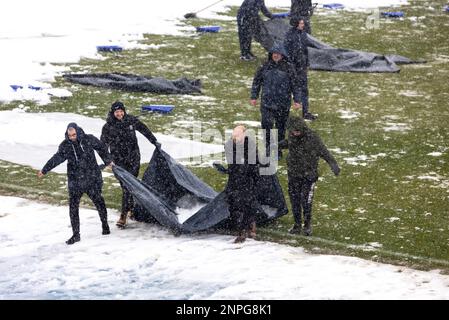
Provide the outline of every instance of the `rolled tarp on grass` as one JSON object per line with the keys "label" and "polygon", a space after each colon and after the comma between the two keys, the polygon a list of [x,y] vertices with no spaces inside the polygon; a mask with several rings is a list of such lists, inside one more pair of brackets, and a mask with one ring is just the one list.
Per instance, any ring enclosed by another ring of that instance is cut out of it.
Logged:
{"label": "rolled tarp on grass", "polygon": [[[310,42],[317,48],[309,47],[309,53],[310,69],[315,70],[342,72],[352,72],[379,73],[400,72],[399,64],[425,63],[425,60],[414,60],[395,54],[386,55],[350,49],[335,48],[321,41],[308,34]],[[256,33],[255,38],[267,51],[271,49],[275,43],[283,43],[286,33],[291,27],[288,20],[276,19],[260,22],[260,29]]]}
{"label": "rolled tarp on grass", "polygon": [[183,77],[175,80],[170,80],[160,77],[152,77],[120,73],[94,73],[90,74],[67,74],[63,75],[63,78],[71,82],[80,84],[128,91],[141,92],[147,92],[161,94],[201,94],[201,80],[199,79],[191,80]]}
{"label": "rolled tarp on grass", "polygon": [[[113,171],[118,180],[123,183],[133,196],[137,205],[134,214],[136,220],[143,222],[156,222],[176,233],[189,233],[213,229],[231,229],[230,213],[225,192],[218,193],[189,170],[177,162],[162,150],[156,149],[142,179],[138,179],[119,166],[114,166]],[[276,175],[261,176],[257,188],[257,197],[261,205],[255,220],[260,225],[286,214],[288,211],[282,190]],[[190,210],[188,215],[181,213]]]}

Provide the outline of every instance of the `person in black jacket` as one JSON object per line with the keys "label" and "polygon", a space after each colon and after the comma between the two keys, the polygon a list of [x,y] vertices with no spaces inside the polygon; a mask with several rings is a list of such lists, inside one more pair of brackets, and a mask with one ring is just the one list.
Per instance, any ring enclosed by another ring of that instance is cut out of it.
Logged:
{"label": "person in black jacket", "polygon": [[[101,140],[106,144],[109,149],[115,164],[118,165],[137,177],[140,169],[140,152],[136,135],[136,130],[144,136],[157,148],[160,148],[160,144],[148,127],[137,118],[131,115],[127,114],[124,104],[119,101],[115,101],[112,105],[105,124],[102,129]],[[120,218],[115,225],[121,228],[125,227],[128,215],[132,216],[132,211],[134,206],[134,202],[132,196],[121,182],[122,194],[122,205]]]}
{"label": "person in black jacket", "polygon": [[312,232],[312,228],[311,224],[312,218],[312,205],[314,188],[315,184],[318,179],[318,167],[319,159],[323,158],[330,166],[335,175],[339,175],[340,169],[335,159],[330,153],[320,138],[315,132],[308,128],[304,120],[298,117],[290,117],[288,121],[289,140],[281,141],[279,146],[284,149],[288,148],[289,152],[287,157],[288,177],[288,188],[295,224],[289,233],[300,233],[302,226],[302,210],[304,215],[304,227],[303,231],[306,236],[310,236]]}
{"label": "person in black jacket", "polygon": [[[271,136],[270,132],[275,122],[278,132],[278,142],[285,139],[286,124],[289,114],[293,94],[294,104],[294,108],[300,108],[300,103],[301,99],[299,86],[296,82],[297,78],[294,67],[287,61],[287,53],[282,45],[275,45],[269,52],[268,59],[257,71],[253,80],[251,94],[250,104],[256,106],[258,96],[262,88],[261,108],[261,127],[266,130],[265,136],[266,156],[270,156],[270,140]],[[278,149],[278,159],[283,154]]]}
{"label": "person in black jacket", "polygon": [[290,17],[298,18],[302,16],[305,20],[305,29],[303,30],[309,34],[311,34],[311,29],[310,18],[313,14],[314,6],[313,8],[312,1],[310,0],[291,0],[291,4]]}
{"label": "person in black jacket", "polygon": [[82,196],[85,192],[97,208],[102,224],[102,235],[108,235],[110,231],[107,220],[107,211],[105,202],[102,196],[102,186],[103,182],[100,169],[95,158],[94,150],[98,152],[100,156],[106,165],[112,166],[113,163],[105,145],[93,135],[87,134],[75,123],[70,123],[67,128],[65,135],[65,140],[60,144],[57,152],[53,156],[38,173],[38,177],[40,178],[57,166],[67,160],[67,168],[70,216],[73,235],[66,243],[70,245],[81,240],[80,239],[79,203]]}
{"label": "person in black jacket", "polygon": [[307,33],[304,31],[305,25],[305,19],[301,17],[299,18],[294,17],[289,20],[292,27],[287,33],[284,41],[284,45],[287,52],[289,61],[292,63],[296,71],[298,77],[298,81],[301,91],[301,98],[303,110],[303,118],[309,120],[315,120],[316,116],[310,113],[308,109],[309,108],[308,93],[308,72],[309,64],[308,47],[316,47],[313,43],[309,41]]}
{"label": "person in black jacket", "polygon": [[241,125],[234,128],[231,139],[225,143],[225,150],[226,160],[228,164],[228,168],[226,169],[220,165],[214,164],[219,171],[228,174],[228,181],[225,190],[233,228],[237,229],[239,235],[235,240],[236,243],[245,241],[247,236],[254,238],[256,234],[256,225],[255,221],[258,210],[261,206],[256,196],[256,187],[259,177],[259,168],[256,145],[254,140],[246,135],[246,128]]}
{"label": "person in black jacket", "polygon": [[238,11],[237,17],[238,29],[239,41],[240,45],[241,55],[240,59],[247,61],[254,60],[255,56],[251,52],[251,43],[253,37],[260,28],[260,24],[259,11],[261,10],[263,14],[267,17],[271,19],[273,17],[271,12],[267,9],[265,5],[264,0],[244,0]]}

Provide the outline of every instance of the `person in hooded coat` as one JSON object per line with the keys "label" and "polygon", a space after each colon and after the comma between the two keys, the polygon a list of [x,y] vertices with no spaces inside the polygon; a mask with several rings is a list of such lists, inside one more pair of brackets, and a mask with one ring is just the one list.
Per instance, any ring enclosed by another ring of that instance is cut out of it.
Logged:
{"label": "person in hooded coat", "polygon": [[312,1],[310,0],[291,0],[291,4],[290,17],[298,18],[302,16],[305,20],[305,27],[304,31],[308,33],[309,34],[311,34],[311,29],[310,18],[313,14],[314,6],[313,8]]}
{"label": "person in hooded coat", "polygon": [[[126,170],[136,177],[138,176],[140,168],[140,152],[136,132],[137,130],[152,143],[156,148],[160,148],[160,144],[147,126],[137,118],[131,115],[127,114],[124,104],[119,101],[115,101],[112,105],[105,124],[102,129],[101,140],[106,144],[109,149],[115,164]],[[115,225],[121,228],[125,227],[128,215],[132,217],[132,211],[134,207],[134,202],[131,193],[126,189],[124,185],[120,182],[122,190],[122,205],[120,218]]]}
{"label": "person in hooded coat", "polygon": [[295,224],[289,233],[300,233],[302,228],[302,212],[304,216],[304,227],[303,231],[306,236],[310,236],[312,232],[312,205],[314,188],[315,184],[318,179],[318,167],[319,159],[322,158],[329,164],[333,172],[336,176],[340,174],[340,169],[336,161],[324,144],[318,134],[308,128],[304,120],[299,117],[290,117],[287,124],[288,130],[288,140],[280,141],[279,148],[290,150],[287,157],[288,177],[288,188]]}
{"label": "person in hooded coat", "polygon": [[104,199],[102,196],[102,187],[103,181],[100,169],[96,160],[94,151],[96,150],[106,165],[110,166],[114,165],[105,145],[93,135],[87,134],[75,123],[70,123],[67,127],[65,134],[65,139],[59,146],[57,151],[38,173],[38,177],[40,178],[57,166],[67,160],[67,169],[69,200],[70,219],[73,233],[72,237],[65,242],[70,245],[81,240],[80,239],[79,203],[82,196],[85,192],[92,201],[98,210],[102,226],[102,235],[108,235],[110,231],[107,220],[107,211]]}
{"label": "person in hooded coat", "polygon": [[264,0],[244,0],[238,11],[237,18],[239,41],[240,45],[241,55],[240,59],[247,61],[254,60],[255,58],[251,51],[251,45],[252,39],[260,27],[259,22],[260,24],[259,11],[261,11],[267,17],[271,19],[273,16],[271,12],[267,9],[265,5]]}
{"label": "person in hooded coat", "polygon": [[214,165],[220,172],[228,174],[228,181],[225,190],[230,213],[231,227],[238,231],[238,236],[235,240],[236,243],[245,241],[247,236],[254,238],[256,234],[256,216],[262,208],[257,198],[257,192],[256,188],[259,178],[259,167],[256,144],[254,140],[245,134],[245,126],[239,125],[233,131],[231,139],[226,142],[225,149],[226,160],[228,167],[226,168]]}
{"label": "person in hooded coat", "polygon": [[304,119],[311,120],[315,120],[316,116],[309,112],[308,85],[308,69],[310,65],[309,58],[308,47],[316,47],[313,42],[309,41],[307,33],[305,31],[305,20],[302,16],[298,18],[294,17],[290,19],[290,23],[292,26],[287,33],[285,37],[284,44],[289,60],[294,66],[298,79],[298,83],[300,87],[303,112]]}
{"label": "person in hooded coat", "polygon": [[[286,124],[289,114],[293,96],[295,110],[301,108],[301,92],[298,84],[295,70],[291,64],[287,61],[287,53],[282,45],[276,44],[269,52],[267,61],[257,70],[253,80],[251,94],[250,105],[256,106],[260,91],[262,90],[260,112],[261,110],[261,127],[266,130],[265,136],[266,156],[270,155],[270,149],[271,130],[275,124],[278,131],[278,142],[285,139]],[[278,150],[278,159],[282,156],[281,150]]]}

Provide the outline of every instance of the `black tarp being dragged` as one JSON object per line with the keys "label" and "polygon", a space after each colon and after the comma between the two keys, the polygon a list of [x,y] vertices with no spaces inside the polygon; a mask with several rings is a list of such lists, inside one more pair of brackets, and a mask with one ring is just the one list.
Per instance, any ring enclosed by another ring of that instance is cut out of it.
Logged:
{"label": "black tarp being dragged", "polygon": [[159,77],[146,77],[137,75],[117,73],[101,73],[99,74],[67,74],[62,76],[68,81],[85,85],[89,85],[106,88],[140,92],[148,92],[160,94],[201,94],[201,82],[199,79],[191,80],[184,78],[180,78],[172,81]]}
{"label": "black tarp being dragged", "polygon": [[[309,47],[309,51],[310,69],[317,70],[347,72],[400,72],[399,64],[423,63],[426,61],[414,61],[402,56],[396,55],[384,55],[368,52],[347,49],[335,48],[318,40],[310,35],[308,35],[309,39],[318,49]],[[259,23],[261,27],[256,34],[255,38],[267,51],[271,49],[275,43],[283,43],[285,35],[291,27],[287,19],[275,19]]]}
{"label": "black tarp being dragged", "polygon": [[[113,168],[114,174],[125,186],[131,193],[136,201],[137,207],[135,211],[135,217],[137,221],[150,222],[156,221],[162,225],[176,232],[188,233],[212,229],[228,229],[231,224],[225,192],[218,193],[183,166],[176,162],[165,152],[156,149],[142,180],[142,182],[123,169],[117,166]],[[288,211],[282,190],[276,175],[262,176],[258,184],[258,196],[261,206],[256,220],[259,225],[279,217],[287,213]],[[181,217],[180,211],[195,211],[189,218]]]}

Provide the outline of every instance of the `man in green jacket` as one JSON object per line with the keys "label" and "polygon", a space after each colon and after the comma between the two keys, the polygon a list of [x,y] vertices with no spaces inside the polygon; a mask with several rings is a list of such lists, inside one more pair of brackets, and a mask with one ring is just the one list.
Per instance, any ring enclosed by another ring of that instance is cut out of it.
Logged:
{"label": "man in green jacket", "polygon": [[339,166],[322,141],[318,134],[308,128],[305,122],[302,118],[291,116],[288,120],[287,124],[288,132],[288,140],[284,140],[279,143],[279,148],[290,150],[287,157],[288,175],[288,190],[295,222],[294,226],[289,232],[295,234],[301,233],[302,225],[302,210],[304,215],[304,227],[303,231],[304,235],[309,236],[312,234],[311,220],[312,220],[312,207],[313,193],[315,184],[318,179],[318,167],[319,159],[323,158],[330,166],[335,175],[339,174],[340,170]]}

